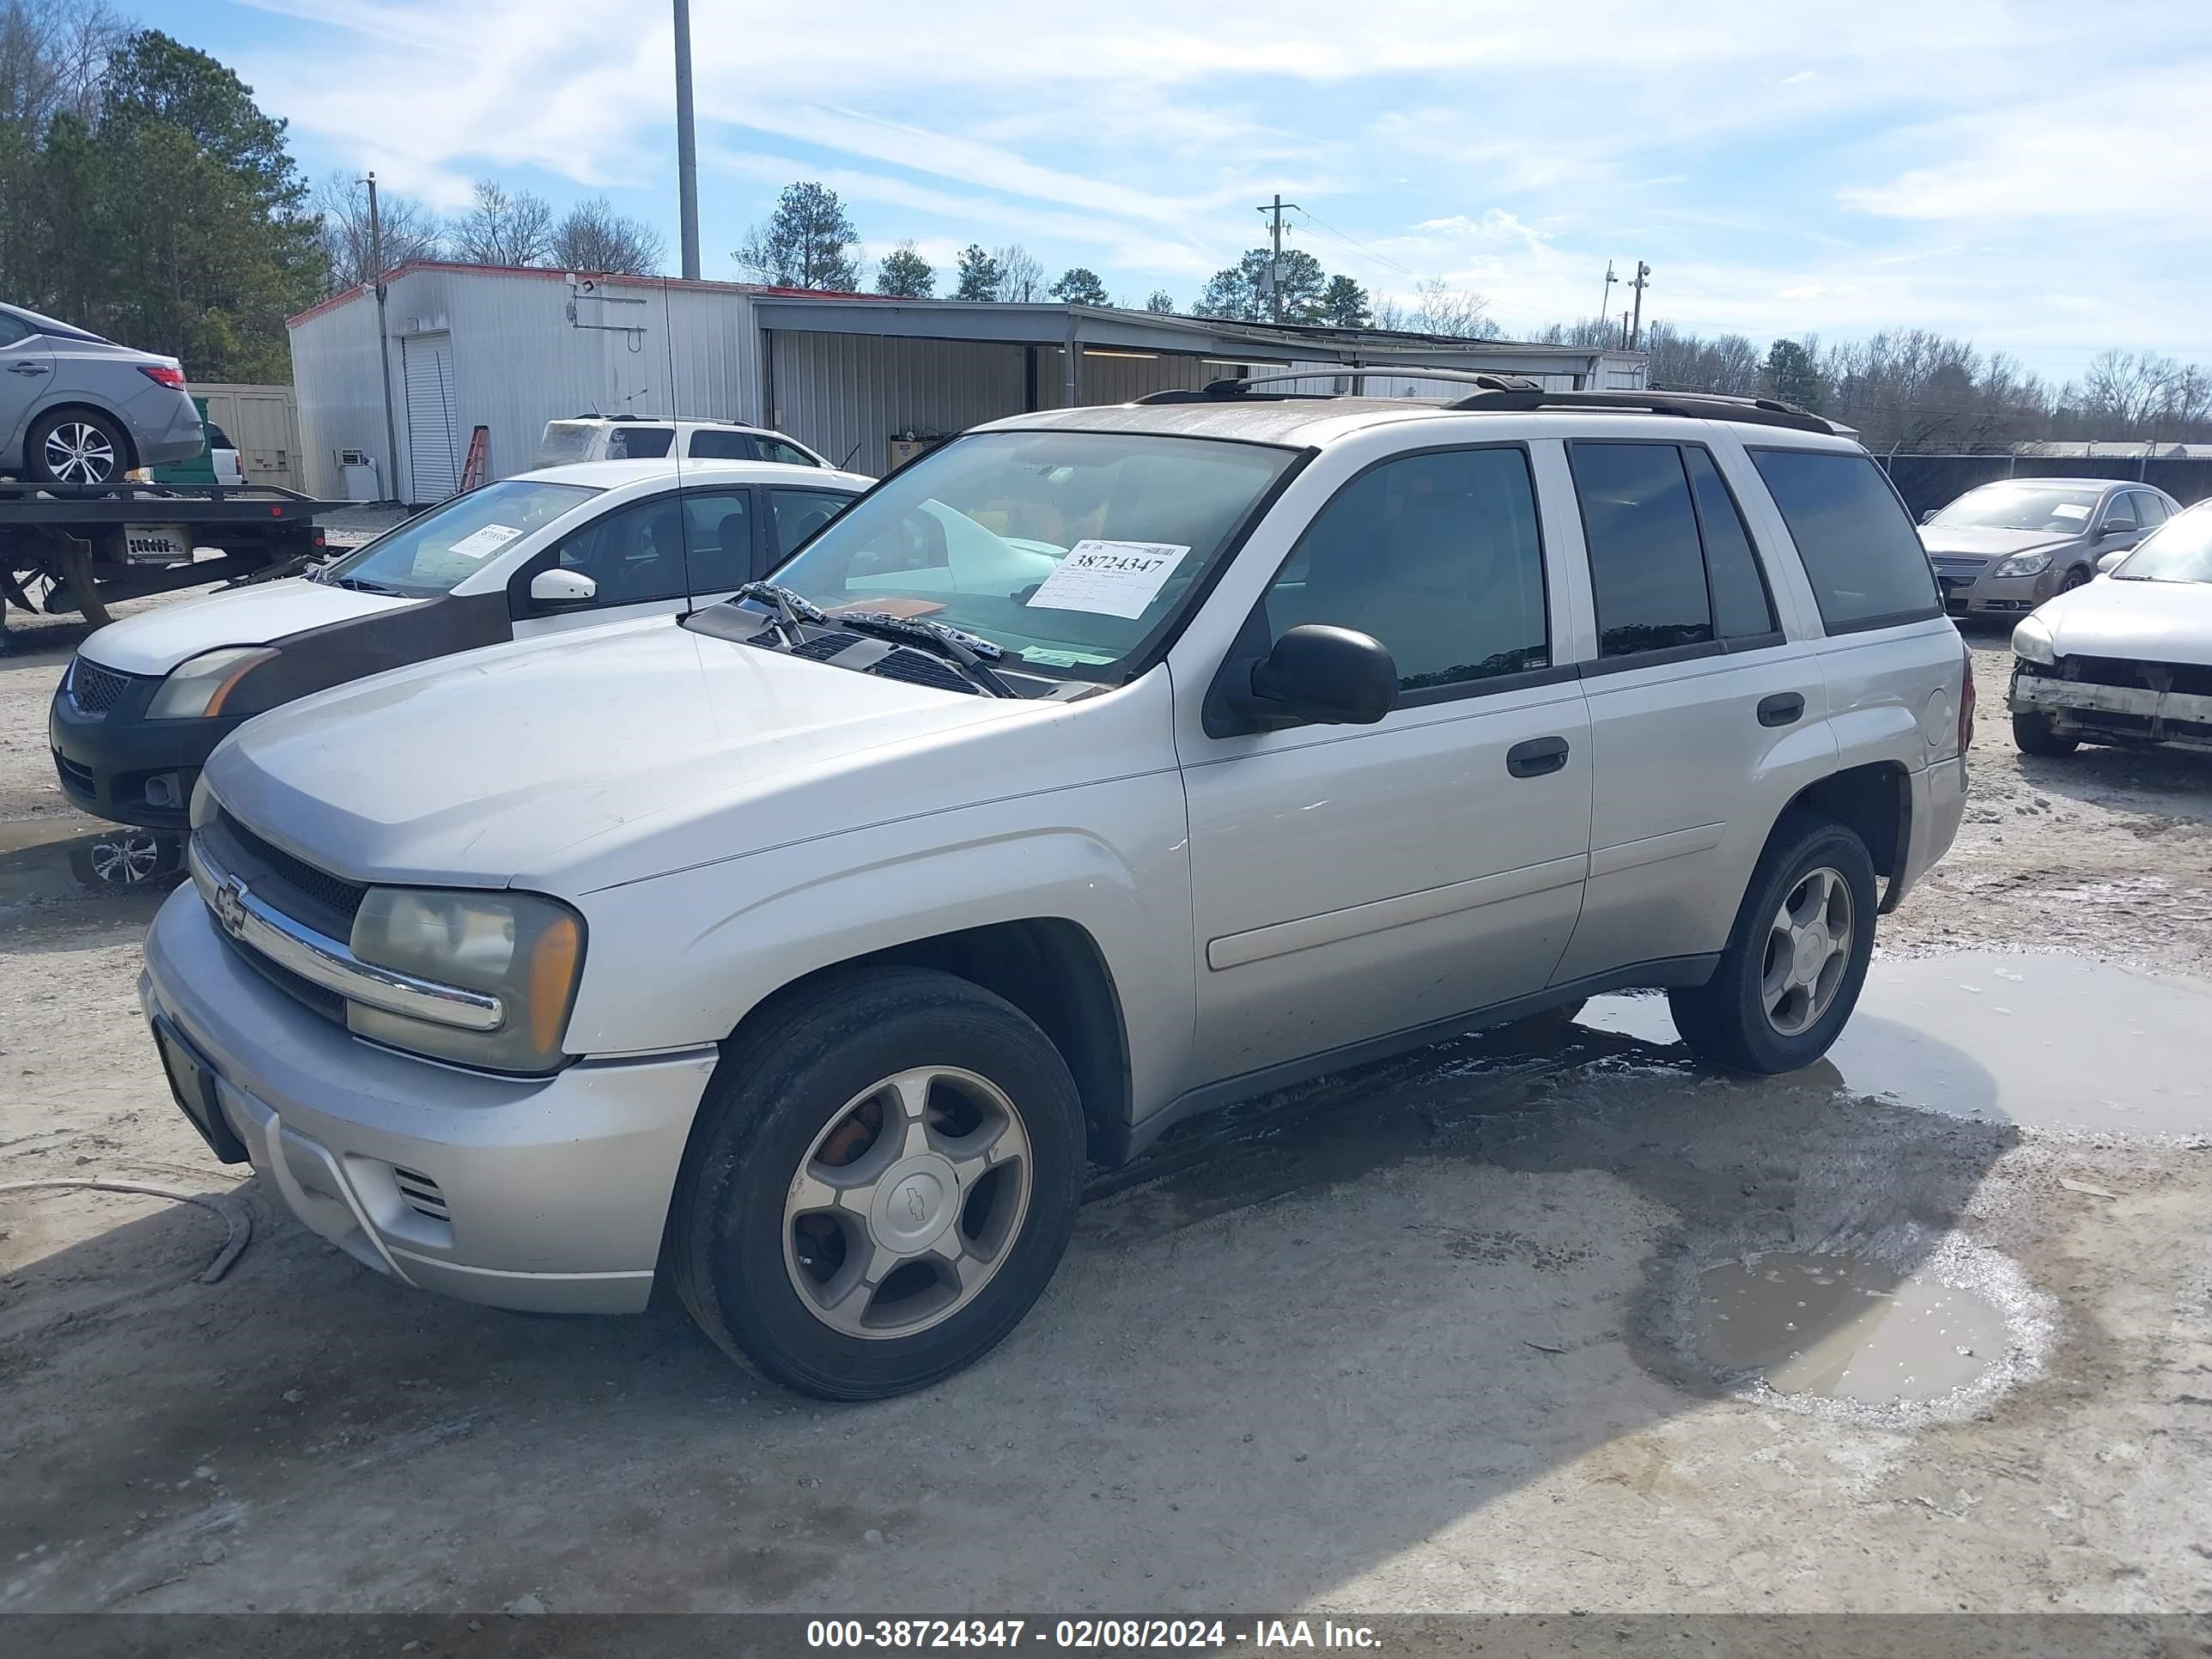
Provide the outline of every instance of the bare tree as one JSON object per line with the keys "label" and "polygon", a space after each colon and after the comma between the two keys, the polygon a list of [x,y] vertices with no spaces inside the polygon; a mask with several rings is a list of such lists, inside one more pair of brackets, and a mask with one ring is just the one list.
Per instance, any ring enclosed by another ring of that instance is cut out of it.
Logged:
{"label": "bare tree", "polygon": [[0,6],[0,125],[26,139],[36,139],[55,115],[67,113],[89,120],[96,110],[100,80],[111,49],[128,33],[127,26],[100,0],[5,0]]}
{"label": "bare tree", "polygon": [[652,274],[660,268],[666,247],[661,234],[642,221],[615,213],[603,195],[576,203],[561,220],[550,238],[550,262],[564,270],[606,273]]}
{"label": "bare tree", "polygon": [[1406,308],[1398,297],[1392,295],[1380,295],[1374,300],[1371,308],[1371,325],[1376,329],[1389,331],[1402,331],[1409,326]]}
{"label": "bare tree", "polygon": [[[310,204],[320,219],[319,240],[329,266],[331,292],[338,292],[371,281],[378,275],[365,182],[334,170],[318,185]],[[384,270],[390,270],[411,261],[438,258],[444,252],[440,226],[432,212],[422,204],[387,191],[379,191],[379,210]]]}
{"label": "bare tree", "polygon": [[509,266],[543,266],[550,260],[554,225],[552,210],[544,198],[525,190],[510,191],[495,179],[475,181],[471,208],[453,222],[447,232],[447,242],[454,258],[465,263]]}
{"label": "bare tree", "polygon": [[1485,297],[1468,291],[1455,289],[1441,278],[1424,278],[1416,284],[1416,301],[1413,313],[1414,326],[1423,332],[1455,337],[1485,339],[1498,337],[1502,331],[1486,315],[1488,302]]}
{"label": "bare tree", "polygon": [[2130,430],[2160,423],[2177,427],[2204,417],[2207,390],[2203,371],[2169,357],[2113,349],[2100,354],[2091,364],[2079,397],[2092,413]]}
{"label": "bare tree", "polygon": [[997,248],[993,254],[999,273],[996,298],[1002,302],[1029,303],[1042,298],[1045,289],[1045,271],[1041,263],[1018,243]]}

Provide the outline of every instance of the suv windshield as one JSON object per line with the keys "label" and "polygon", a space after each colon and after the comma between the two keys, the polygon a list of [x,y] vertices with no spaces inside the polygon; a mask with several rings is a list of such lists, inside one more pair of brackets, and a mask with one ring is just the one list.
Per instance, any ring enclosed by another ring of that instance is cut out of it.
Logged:
{"label": "suv windshield", "polygon": [[2180,514],[2147,538],[2111,574],[2117,580],[2212,583],[2212,511],[2199,507]]}
{"label": "suv windshield", "polygon": [[2102,491],[2094,488],[2051,488],[2007,483],[1974,489],[1944,508],[1929,522],[1935,526],[1980,527],[2071,534],[2085,532]]}
{"label": "suv windshield", "polygon": [[1108,679],[1161,629],[1295,458],[1288,449],[1218,440],[1071,431],[987,433],[960,440],[901,470],[832,523],[776,572],[773,580],[834,614],[842,607],[942,622],[985,638],[1030,666],[1063,677]]}
{"label": "suv windshield", "polygon": [[589,487],[523,478],[491,483],[419,514],[319,573],[319,580],[413,597],[431,597],[446,593],[509,544],[564,514],[600,491]]}
{"label": "suv windshield", "polygon": [[547,422],[532,466],[539,468],[597,459],[597,440],[605,425],[596,420],[556,420]]}

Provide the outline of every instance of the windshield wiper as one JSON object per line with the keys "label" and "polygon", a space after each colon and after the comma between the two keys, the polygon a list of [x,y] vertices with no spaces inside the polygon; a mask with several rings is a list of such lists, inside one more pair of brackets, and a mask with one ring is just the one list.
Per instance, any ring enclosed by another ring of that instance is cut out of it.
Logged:
{"label": "windshield wiper", "polygon": [[364,579],[349,576],[329,579],[331,585],[355,591],[387,596],[398,596],[399,589]]}
{"label": "windshield wiper", "polygon": [[918,618],[904,618],[874,611],[842,611],[826,619],[831,626],[904,646],[919,648],[951,661],[963,671],[969,678],[994,696],[1018,699],[1021,696],[989,667],[989,661],[1003,658],[1005,651],[993,641],[940,623]]}
{"label": "windshield wiper", "polygon": [[734,598],[738,600],[756,600],[769,605],[774,612],[778,631],[787,648],[796,649],[804,641],[797,629],[801,621],[824,625],[830,620],[826,613],[805,598],[787,587],[770,582],[757,581],[745,584],[735,591]]}

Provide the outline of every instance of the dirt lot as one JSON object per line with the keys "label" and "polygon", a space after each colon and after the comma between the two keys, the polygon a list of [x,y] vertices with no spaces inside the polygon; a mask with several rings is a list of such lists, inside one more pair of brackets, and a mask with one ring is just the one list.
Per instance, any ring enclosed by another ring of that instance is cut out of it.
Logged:
{"label": "dirt lot", "polygon": [[[981,1367],[920,1395],[872,1407],[828,1408],[751,1385],[672,1312],[627,1322],[527,1318],[434,1300],[368,1274],[211,1161],[168,1100],[134,1003],[139,940],[158,895],[98,896],[73,879],[41,721],[70,638],[49,628],[0,663],[0,1182],[101,1177],[177,1187],[248,1212],[253,1242],[220,1283],[196,1281],[225,1238],[218,1215],[160,1200],[70,1192],[0,1194],[0,1610],[600,1609],[1102,1610],[2212,1611],[2212,991],[2156,975],[2212,975],[2212,765],[2088,749],[2065,761],[2023,762],[2003,728],[2002,639],[1979,639],[1982,709],[1972,811],[1956,852],[1885,929],[1867,1005],[1832,1062],[1772,1084],[1721,1080],[1691,1066],[1653,999],[1604,999],[1558,1044],[1468,1039],[1248,1110],[1241,1140],[1170,1143],[1152,1176],[1093,1202],[1054,1286],[1016,1336]],[[1856,1296],[1899,1310],[1887,1335],[1853,1350]]]}

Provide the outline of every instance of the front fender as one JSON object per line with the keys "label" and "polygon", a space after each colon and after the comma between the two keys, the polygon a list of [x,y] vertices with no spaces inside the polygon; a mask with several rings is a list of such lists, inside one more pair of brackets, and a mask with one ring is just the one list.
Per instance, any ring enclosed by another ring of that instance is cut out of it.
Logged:
{"label": "front fender", "polygon": [[719,1042],[775,991],[813,972],[884,950],[965,929],[1028,919],[1061,919],[1083,928],[1097,946],[1116,988],[1127,1031],[1133,1103],[1139,1115],[1172,1094],[1190,1049],[1194,969],[1184,805],[1178,776],[1163,773],[1102,782],[817,838],[592,893],[581,900],[588,930],[585,974],[566,1041],[571,1053],[607,1055]]}

